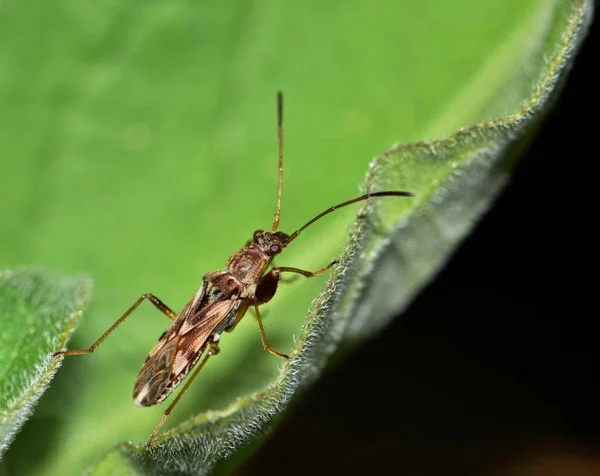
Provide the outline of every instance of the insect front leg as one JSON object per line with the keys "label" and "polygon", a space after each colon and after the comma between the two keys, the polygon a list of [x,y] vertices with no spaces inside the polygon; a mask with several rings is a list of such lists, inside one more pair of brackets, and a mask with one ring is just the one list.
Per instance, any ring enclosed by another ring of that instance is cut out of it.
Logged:
{"label": "insect front leg", "polygon": [[[286,277],[280,277],[279,279],[279,283],[291,283],[297,280],[300,277],[297,275],[292,275],[294,276]],[[270,268],[272,269],[276,267],[275,265],[275,261],[273,259],[270,264]]]}
{"label": "insect front leg", "polygon": [[276,267],[269,271],[269,272],[262,276],[255,290],[254,300],[259,304],[263,304],[269,302],[275,294],[277,289],[278,284],[281,278],[279,270]]}
{"label": "insect front leg", "polygon": [[337,263],[336,259],[328,265],[313,272],[308,271],[292,267],[275,267],[262,277],[255,291],[255,297],[259,304],[263,304],[270,301],[276,292],[278,283],[283,280],[280,273],[293,273],[302,275],[309,279],[324,273]]}
{"label": "insect front leg", "polygon": [[313,272],[308,271],[297,268],[291,267],[276,267],[271,270],[271,272],[276,271],[280,273],[284,272],[289,273],[294,273],[302,275],[306,277],[306,278],[310,278],[315,277],[322,274],[327,271],[339,262],[335,260],[328,265]]}
{"label": "insect front leg", "polygon": [[142,302],[147,299],[164,314],[171,320],[174,320],[178,315],[173,311],[157,297],[150,293],[142,295],[118,320],[96,341],[96,342],[86,349],[79,349],[55,352],[52,357],[74,355],[82,355],[94,352],[95,349],[127,318]]}
{"label": "insect front leg", "polygon": [[187,381],[184,386],[163,414],[157,425],[151,435],[145,446],[147,450],[151,447],[154,439],[178,402],[186,391],[209,359],[211,357],[218,354],[220,350],[218,343],[214,341],[210,341],[207,355],[202,360],[192,375]]}

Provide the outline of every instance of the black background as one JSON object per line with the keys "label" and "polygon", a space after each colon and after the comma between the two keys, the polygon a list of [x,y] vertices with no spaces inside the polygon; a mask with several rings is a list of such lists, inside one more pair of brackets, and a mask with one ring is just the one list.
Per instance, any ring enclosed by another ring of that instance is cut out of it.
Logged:
{"label": "black background", "polygon": [[557,104],[523,159],[510,185],[445,267],[444,271],[382,335],[360,347],[309,391],[255,455],[237,470],[239,474],[356,474],[361,472],[412,475],[600,475],[600,393],[599,388],[600,334],[597,330],[597,225],[596,174],[598,123],[598,87],[600,75],[593,69],[599,58],[597,26],[593,26]]}

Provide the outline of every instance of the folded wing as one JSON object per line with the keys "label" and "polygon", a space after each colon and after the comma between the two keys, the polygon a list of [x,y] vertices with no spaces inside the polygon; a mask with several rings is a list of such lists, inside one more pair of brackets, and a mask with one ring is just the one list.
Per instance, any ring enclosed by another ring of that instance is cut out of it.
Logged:
{"label": "folded wing", "polygon": [[196,294],[155,345],[141,369],[136,381],[133,394],[134,402],[140,406],[152,406],[163,401],[185,377],[200,358],[206,349],[211,336],[225,324],[240,306],[240,300],[220,299],[205,303],[206,286],[203,286]]}

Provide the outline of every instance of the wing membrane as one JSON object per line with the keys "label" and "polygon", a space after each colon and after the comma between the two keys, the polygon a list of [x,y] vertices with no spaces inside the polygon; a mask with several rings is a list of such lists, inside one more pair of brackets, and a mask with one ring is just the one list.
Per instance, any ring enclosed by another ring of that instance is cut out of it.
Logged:
{"label": "wing membrane", "polygon": [[155,345],[142,367],[135,383],[133,395],[135,403],[141,406],[151,406],[162,402],[184,378],[199,359],[206,348],[208,340],[219,326],[226,321],[231,314],[236,312],[240,306],[240,301],[215,297],[210,291],[211,286],[205,284],[196,294]]}

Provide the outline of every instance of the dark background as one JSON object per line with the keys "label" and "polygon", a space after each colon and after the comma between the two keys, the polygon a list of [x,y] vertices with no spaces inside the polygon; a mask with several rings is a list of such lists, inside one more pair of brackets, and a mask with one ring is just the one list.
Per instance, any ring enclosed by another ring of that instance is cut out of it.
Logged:
{"label": "dark background", "polygon": [[559,101],[523,159],[509,186],[447,265],[443,272],[383,334],[359,348],[310,390],[251,460],[240,469],[238,474],[315,474],[372,472],[411,475],[600,475],[600,392],[598,387],[600,352],[597,318],[597,233],[593,231],[598,216],[595,175],[598,95],[598,26],[592,27]]}

